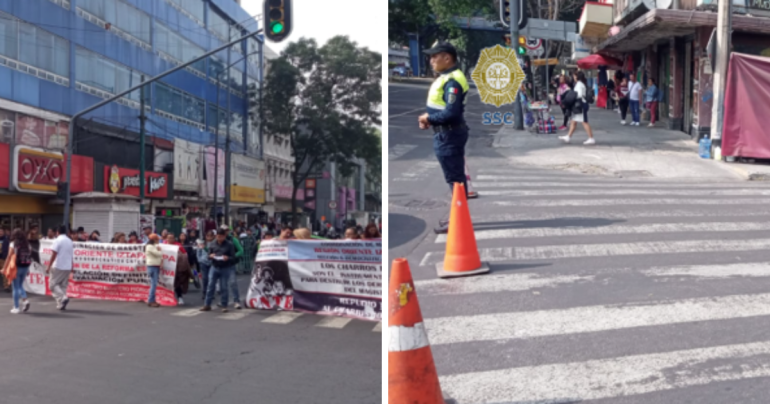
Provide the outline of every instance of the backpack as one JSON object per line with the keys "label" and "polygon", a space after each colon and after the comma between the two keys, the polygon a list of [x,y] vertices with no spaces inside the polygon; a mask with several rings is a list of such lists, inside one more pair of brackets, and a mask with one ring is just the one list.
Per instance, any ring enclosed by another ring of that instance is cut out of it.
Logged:
{"label": "backpack", "polygon": [[27,248],[21,249],[22,248],[16,249],[15,247],[16,253],[15,251],[16,259],[16,265],[19,267],[29,267],[32,263],[31,250],[28,245]]}
{"label": "backpack", "polygon": [[567,90],[561,97],[561,102],[560,106],[565,109],[572,109],[577,99],[577,93],[576,93],[572,90]]}
{"label": "backpack", "polygon": [[587,89],[585,99],[588,104],[593,104],[595,100],[595,97],[593,89]]}

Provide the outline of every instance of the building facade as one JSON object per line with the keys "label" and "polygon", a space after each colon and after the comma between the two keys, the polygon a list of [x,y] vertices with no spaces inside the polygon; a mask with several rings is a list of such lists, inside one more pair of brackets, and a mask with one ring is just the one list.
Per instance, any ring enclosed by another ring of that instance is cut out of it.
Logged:
{"label": "building facade", "polygon": [[[70,118],[80,111],[182,63],[257,29],[259,24],[235,0],[0,0],[0,201],[0,226],[27,228],[33,224],[46,226],[61,222],[62,206],[57,203],[56,186],[65,179],[61,157],[72,135],[74,148],[72,192],[138,193],[138,170],[144,153],[146,176],[146,215],[184,218],[192,212],[203,218],[211,212],[215,194],[221,207],[225,192],[225,171],[255,190],[229,189],[233,199],[231,217],[240,218],[243,210],[261,209],[265,206],[263,152],[260,126],[249,118],[249,89],[261,89],[263,74],[263,38],[257,36],[184,69],[84,116],[75,123],[75,133],[69,133]],[[47,175],[30,177],[29,167],[48,167]],[[140,148],[141,115],[144,115],[145,149]],[[255,173],[245,174],[244,161],[257,167]],[[243,180],[246,174],[263,178]],[[224,170],[228,161],[234,170]]]}

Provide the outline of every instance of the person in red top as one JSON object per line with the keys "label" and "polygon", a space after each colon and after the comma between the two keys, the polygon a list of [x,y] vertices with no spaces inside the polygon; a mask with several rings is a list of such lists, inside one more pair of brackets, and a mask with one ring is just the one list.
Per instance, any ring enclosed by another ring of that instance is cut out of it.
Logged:
{"label": "person in red top", "polygon": [[187,254],[187,253],[182,244],[182,243],[176,241],[176,239],[173,233],[169,232],[167,236],[166,237],[166,244],[179,246],[179,249],[181,253]]}

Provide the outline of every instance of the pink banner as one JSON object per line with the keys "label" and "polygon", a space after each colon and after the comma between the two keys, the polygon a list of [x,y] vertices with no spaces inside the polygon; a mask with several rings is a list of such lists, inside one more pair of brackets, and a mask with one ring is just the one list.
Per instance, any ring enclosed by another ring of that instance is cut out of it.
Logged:
{"label": "pink banner", "polygon": [[212,198],[214,197],[215,171],[215,165],[219,166],[216,170],[217,181],[217,198],[224,198],[225,194],[225,157],[223,149],[218,150],[218,158],[214,147],[205,147],[206,177],[206,183],[205,194],[204,196]]}

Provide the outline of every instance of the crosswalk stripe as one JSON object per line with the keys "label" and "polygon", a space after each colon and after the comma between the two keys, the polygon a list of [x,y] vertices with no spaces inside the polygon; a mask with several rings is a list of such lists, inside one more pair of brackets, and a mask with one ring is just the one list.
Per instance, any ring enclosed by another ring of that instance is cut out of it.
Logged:
{"label": "crosswalk stripe", "polygon": [[753,198],[741,199],[721,199],[699,198],[680,198],[672,199],[668,198],[652,199],[645,198],[633,199],[613,199],[592,198],[588,199],[538,199],[516,200],[493,201],[492,204],[499,206],[516,206],[539,207],[574,206],[622,206],[645,205],[684,205],[688,206],[699,205],[766,205],[770,204],[770,199]]}
{"label": "crosswalk stripe", "polygon": [[412,150],[418,147],[417,145],[405,144],[398,144],[393,147],[389,149],[389,160],[394,160],[406,154]]}
{"label": "crosswalk stripe", "polygon": [[687,184],[679,183],[671,183],[631,182],[626,181],[620,182],[596,181],[598,182],[553,182],[531,181],[527,182],[523,181],[514,182],[506,181],[490,181],[490,176],[481,175],[473,178],[473,186],[477,188],[530,187],[540,187],[538,188],[553,187],[559,188],[566,187],[582,187],[591,189],[604,187],[623,188],[704,188],[712,189],[719,188],[739,188],[752,189],[761,187],[752,187],[745,184],[737,183],[722,184],[700,183]]}
{"label": "crosswalk stripe", "polygon": [[382,331],[382,322],[378,322],[372,330],[372,332],[377,332],[381,333]]}
{"label": "crosswalk stripe", "polygon": [[637,273],[656,281],[669,281],[675,278],[681,281],[692,281],[737,278],[753,278],[770,277],[770,265],[763,263],[739,263],[741,264],[656,267],[640,270],[629,268],[624,268],[576,270],[577,274],[571,275],[562,274],[550,275],[535,273],[492,274],[479,277],[470,277],[453,279],[449,281],[441,279],[418,280],[414,282],[416,289],[421,296],[465,295],[467,294],[505,292],[517,292],[545,288],[552,288],[560,286],[579,283],[594,282],[599,279],[603,282],[610,282],[605,276],[630,273]]}
{"label": "crosswalk stripe", "polygon": [[196,308],[192,309],[188,309],[176,311],[171,315],[186,317],[191,317],[196,316],[202,313],[199,309]]}
{"label": "crosswalk stripe", "polygon": [[[770,247],[770,239],[753,239],[751,240],[705,240],[648,242],[576,245],[565,245],[530,247],[510,247],[488,248],[479,249],[481,261],[490,262],[573,258],[588,257],[603,257],[652,254],[670,254],[704,252],[743,251],[766,250]],[[427,252],[420,262],[420,266],[433,265],[443,261],[444,252]]]}
{"label": "crosswalk stripe", "polygon": [[402,173],[398,177],[392,178],[392,181],[418,181],[428,176],[430,172],[439,168],[439,163],[436,161],[430,160],[432,161],[422,161],[418,163],[406,171]]}
{"label": "crosswalk stripe", "polygon": [[770,294],[756,294],[754,295],[739,295],[678,300],[640,302],[638,307],[628,303],[539,311],[486,314],[471,316],[457,316],[426,319],[425,324],[434,346],[465,342],[514,340],[557,335],[574,334],[683,323],[687,322],[720,320],[770,315]]}
{"label": "crosswalk stripe", "polygon": [[316,327],[329,328],[333,328],[340,329],[346,326],[353,319],[341,317],[324,317],[315,325]]}
{"label": "crosswalk stripe", "polygon": [[294,312],[283,311],[275,314],[262,320],[263,323],[286,324],[290,323],[298,318],[302,316],[302,313]]}
{"label": "crosswalk stripe", "polygon": [[565,190],[559,189],[531,190],[483,190],[484,196],[576,196],[599,195],[649,195],[694,196],[765,196],[770,195],[770,190],[762,189],[735,189],[727,190],[721,189],[717,190],[711,189],[692,189],[688,190],[674,189],[669,190],[653,189],[586,189],[582,188]]}
{"label": "crosswalk stripe", "polygon": [[770,362],[766,359],[770,353],[770,341],[710,347],[661,353],[656,353],[570,363],[560,363],[441,376],[440,383],[446,394],[460,403],[501,403],[566,404],[613,397],[628,396],[709,384],[715,382],[737,380],[770,376]]}
{"label": "crosswalk stripe", "polygon": [[251,313],[250,311],[242,310],[241,311],[230,313],[226,313],[219,316],[217,316],[217,318],[227,320],[239,320],[244,318],[250,315]]}
{"label": "crosswalk stripe", "polygon": [[566,212],[511,213],[489,214],[473,214],[473,221],[474,225],[482,225],[487,223],[521,221],[538,221],[559,219],[560,220],[578,220],[599,218],[604,219],[660,218],[662,222],[664,218],[679,217],[741,217],[770,216],[770,209],[758,207],[750,210],[736,210],[726,211],[711,207],[699,210],[692,209],[686,210],[682,209],[662,210],[635,210],[620,212],[597,211],[592,209],[580,211],[570,210]]}
{"label": "crosswalk stripe", "polygon": [[[644,224],[632,226],[618,225],[611,225],[596,227],[576,227],[530,228],[483,230],[474,231],[476,240],[519,238],[559,237],[568,236],[597,235],[642,234],[686,232],[714,233],[719,232],[750,231],[765,231],[770,230],[770,222],[753,222],[716,222],[694,223],[672,223]],[[439,234],[434,243],[447,243],[447,234]]]}

